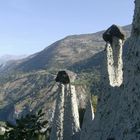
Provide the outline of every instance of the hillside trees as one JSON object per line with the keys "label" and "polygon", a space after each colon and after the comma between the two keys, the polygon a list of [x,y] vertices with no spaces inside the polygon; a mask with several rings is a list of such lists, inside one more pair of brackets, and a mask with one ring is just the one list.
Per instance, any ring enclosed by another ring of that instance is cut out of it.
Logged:
{"label": "hillside trees", "polygon": [[[7,128],[10,130],[6,132],[4,138],[6,140],[43,140],[40,135],[41,135],[41,130],[45,129],[45,127],[48,122],[49,121],[44,121],[42,117],[44,116],[44,112],[43,114],[41,109],[37,114],[33,114],[33,113],[28,114],[24,117],[20,117],[22,118],[16,120],[16,126],[12,125],[8,123],[7,124]],[[44,133],[46,132],[45,130]]]}

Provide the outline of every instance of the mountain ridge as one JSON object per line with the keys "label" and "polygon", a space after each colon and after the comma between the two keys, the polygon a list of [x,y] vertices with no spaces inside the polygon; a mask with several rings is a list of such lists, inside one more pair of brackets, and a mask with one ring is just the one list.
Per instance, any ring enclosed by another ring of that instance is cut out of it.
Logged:
{"label": "mountain ridge", "polygon": [[[105,43],[102,38],[102,34],[104,31],[105,30],[90,34],[72,35],[68,36],[62,39],[57,41],[45,48],[43,50],[28,57],[19,63],[17,67],[16,65],[16,69],[22,71],[34,71],[42,69],[52,69],[57,68],[55,69],[60,69],[68,67],[73,64],[83,60],[91,57],[95,54],[103,50],[105,45]],[[131,25],[121,27],[124,29],[127,39],[130,34],[131,26]]]}

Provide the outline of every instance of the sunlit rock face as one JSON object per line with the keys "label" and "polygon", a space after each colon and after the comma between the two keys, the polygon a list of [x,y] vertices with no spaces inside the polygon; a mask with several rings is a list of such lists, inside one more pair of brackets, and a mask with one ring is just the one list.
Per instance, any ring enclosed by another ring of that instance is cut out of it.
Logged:
{"label": "sunlit rock face", "polygon": [[54,115],[52,128],[51,133],[50,140],[63,140],[63,127],[64,111],[64,102],[65,86],[63,84],[59,84],[59,92],[57,96],[56,106],[55,109],[55,113]]}
{"label": "sunlit rock face", "polygon": [[76,93],[74,85],[71,85],[71,82],[74,82],[76,75],[73,73],[69,71],[59,71],[56,78],[56,82],[59,82],[59,91],[57,99],[55,111],[53,123],[51,134],[51,140],[78,140],[79,138],[80,126],[79,121],[79,117],[77,101]]}
{"label": "sunlit rock face", "polygon": [[63,132],[64,136],[64,140],[74,140],[72,139],[78,140],[79,138],[80,125],[79,122],[79,114],[78,109],[77,100],[75,92],[75,86],[71,85],[67,85],[66,87],[65,98],[64,113],[64,125],[63,123],[64,127]]}

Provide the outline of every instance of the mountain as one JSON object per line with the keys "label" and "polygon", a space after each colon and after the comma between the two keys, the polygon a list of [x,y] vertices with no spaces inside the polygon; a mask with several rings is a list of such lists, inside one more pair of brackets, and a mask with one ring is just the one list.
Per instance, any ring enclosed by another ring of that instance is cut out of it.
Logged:
{"label": "mountain", "polygon": [[[0,57],[0,71],[5,70],[13,64],[14,64],[18,61],[27,57],[27,55],[4,55]],[[12,67],[11,66],[11,68],[12,68]]]}
{"label": "mountain", "polygon": [[[104,50],[105,43],[102,38],[102,35],[104,31],[100,31],[100,32],[89,34],[74,35],[68,36],[67,37],[56,42],[47,47],[43,50],[42,51],[32,55],[23,60],[12,63],[12,69],[9,70],[12,71],[14,66],[14,70],[18,70],[22,71],[27,72],[35,71],[45,69],[60,69],[64,68],[69,67],[79,62],[86,61],[91,58],[96,54]],[[131,29],[131,25],[127,25],[127,26],[122,27],[126,34],[126,36],[127,38],[130,34]]]}
{"label": "mountain", "polygon": [[[28,59],[22,63],[18,66],[18,69],[25,71],[29,71],[43,69],[54,69],[64,68],[69,66],[80,61],[82,61],[89,58],[93,56],[104,49],[105,43],[102,38],[102,35],[104,31],[100,31],[100,32],[89,34],[75,35],[69,36],[65,38],[54,43],[46,48],[40,52],[36,54],[31,58]],[[123,28],[125,32],[127,37],[129,36],[130,32],[131,25],[127,25],[129,26],[124,26]]]}
{"label": "mountain", "polygon": [[22,59],[28,56],[26,55],[4,55],[0,57],[0,64],[7,63],[5,62],[12,61]]}
{"label": "mountain", "polygon": [[[105,43],[102,38],[103,31],[95,33],[91,34],[87,34],[67,36],[67,37],[54,43],[43,50],[42,51],[20,60],[15,61],[11,63],[0,69],[0,119],[2,120],[11,118],[15,115],[14,113],[17,109],[21,114],[27,106],[33,111],[35,111],[40,108],[43,108],[46,113],[46,118],[51,119],[53,114],[56,97],[58,92],[57,91],[58,87],[54,80],[59,69],[68,69],[77,72],[78,76],[75,82],[77,92],[78,102],[79,108],[84,108],[86,103],[86,97],[89,92],[94,92],[94,94],[99,92],[98,88],[100,80],[100,76],[101,62],[105,60],[102,59],[102,52],[104,49]],[[131,31],[131,25],[122,27],[128,39]]]}

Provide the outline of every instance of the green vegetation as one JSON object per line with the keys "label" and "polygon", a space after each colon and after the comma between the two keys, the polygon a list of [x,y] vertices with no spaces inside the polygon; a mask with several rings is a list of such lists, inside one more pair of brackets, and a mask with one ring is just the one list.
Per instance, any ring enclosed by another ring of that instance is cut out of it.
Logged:
{"label": "green vegetation", "polygon": [[[17,119],[16,122],[17,123],[16,126],[12,125],[8,123],[7,124],[7,129],[10,131],[7,131],[4,135],[4,140],[43,140],[44,137],[42,133],[41,133],[41,129],[45,128],[48,122],[49,121],[44,121],[42,117],[44,116],[44,112],[43,114],[41,109],[37,114],[27,114],[26,116],[21,118],[22,119]],[[46,132],[47,131],[43,132],[44,134],[44,136]],[[48,138],[44,139],[46,140]]]}
{"label": "green vegetation", "polygon": [[[33,101],[37,101],[43,96],[42,93],[46,88],[46,92],[50,86],[54,84],[54,77],[52,74],[48,74],[48,73],[49,72],[41,70],[43,71],[32,72],[26,73],[13,73],[11,76],[10,74],[5,76],[3,75],[0,76],[0,95],[3,97],[2,100],[0,98],[0,108],[2,108],[7,105],[9,104],[13,104],[13,103],[17,105],[24,106],[24,104],[31,102],[32,102],[33,99],[36,99]],[[6,99],[5,97],[6,95]],[[33,106],[32,108],[34,108]]]}
{"label": "green vegetation", "polygon": [[94,96],[93,94],[92,99],[92,103],[94,110],[94,112],[96,112],[98,100],[98,96]]}

